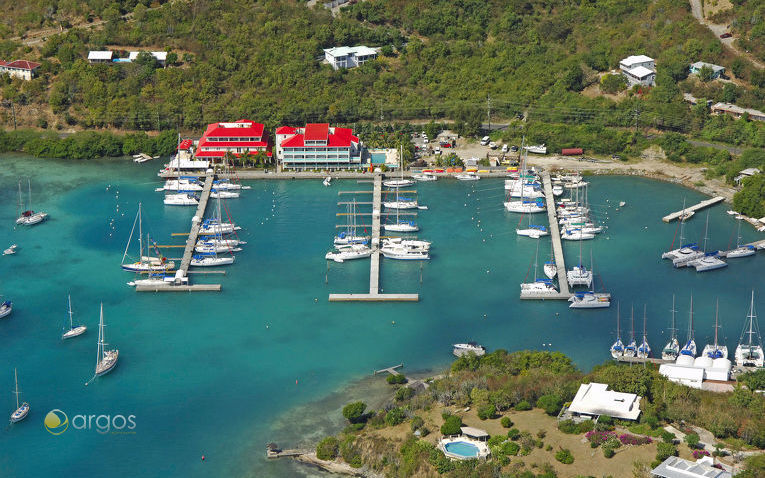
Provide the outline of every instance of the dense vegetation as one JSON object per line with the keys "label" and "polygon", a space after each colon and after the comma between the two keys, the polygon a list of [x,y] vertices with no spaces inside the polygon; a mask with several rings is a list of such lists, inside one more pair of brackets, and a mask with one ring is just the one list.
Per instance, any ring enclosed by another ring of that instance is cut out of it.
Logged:
{"label": "dense vegetation", "polygon": [[154,136],[149,136],[143,132],[118,135],[107,132],[88,131],[75,133],[64,138],[60,138],[57,134],[50,132],[42,133],[28,130],[8,131],[0,131],[0,153],[18,151],[27,153],[36,157],[82,159],[90,159],[102,157],[115,157],[143,153],[151,155],[170,155],[175,151],[177,144],[177,133],[173,131],[166,131]]}

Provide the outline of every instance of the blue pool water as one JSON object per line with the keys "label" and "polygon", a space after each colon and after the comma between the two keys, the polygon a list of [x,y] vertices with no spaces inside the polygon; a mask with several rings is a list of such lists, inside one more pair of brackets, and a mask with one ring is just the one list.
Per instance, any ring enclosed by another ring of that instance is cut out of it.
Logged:
{"label": "blue pool water", "polygon": [[[520,218],[502,208],[503,181],[486,179],[469,183],[446,179],[417,185],[419,202],[430,207],[417,215],[421,238],[433,241],[431,262],[381,261],[382,292],[420,293],[420,303],[328,303],[328,294],[369,291],[369,260],[327,264],[324,257],[340,222],[337,191],[366,189],[354,180],[336,181],[328,189],[319,181],[253,181],[240,199],[227,201],[229,213],[243,227],[238,236],[248,242],[224,275],[194,276],[194,281],[222,283],[221,293],[139,294],[124,284],[134,277],[119,267],[139,200],[143,203],[144,231],[162,244],[183,244],[170,233],[188,232],[194,208],[162,206],[157,161],[137,165],[127,160],[59,161],[2,155],[0,173],[0,249],[18,243],[18,254],[0,257],[0,295],[14,302],[13,315],[0,321],[0,419],[14,411],[13,368],[18,367],[22,398],[32,407],[28,418],[19,424],[0,427],[0,476],[113,476],[202,477],[235,476],[266,478],[314,474],[287,460],[267,461],[264,446],[272,440],[284,447],[311,447],[324,435],[343,429],[342,405],[388,386],[371,371],[404,362],[404,373],[439,372],[452,361],[451,344],[475,340],[491,350],[552,349],[567,353],[584,371],[608,359],[616,328],[616,309],[570,310],[567,302],[519,300],[519,283],[532,276],[537,243],[540,265],[550,257],[550,238],[536,241],[514,234]],[[666,343],[672,297],[676,293],[681,343],[685,339],[690,295],[694,295],[696,341],[700,349],[714,337],[715,299],[720,298],[721,341],[733,352],[744,323],[752,287],[759,310],[765,310],[761,275],[765,253],[746,259],[731,259],[728,268],[706,273],[675,269],[659,255],[670,246],[677,224],[663,224],[659,218],[705,196],[675,185],[631,177],[592,177],[589,201],[608,229],[595,240],[582,244],[585,265],[592,249],[596,270],[622,310],[622,340],[628,341],[630,308],[634,304],[636,335],[642,335],[642,308],[647,303],[649,344],[657,351]],[[83,386],[94,372],[99,302],[104,302],[107,341],[120,351],[119,364],[111,373]],[[73,415],[136,415],[133,435],[74,429]],[[15,228],[18,177],[32,176],[32,208],[51,214],[42,226]],[[710,209],[710,249],[724,249],[735,242],[735,222],[721,204]],[[84,335],[64,342],[59,338],[66,314],[66,293],[71,293],[75,319],[90,327]],[[68,414],[71,427],[56,437],[45,430],[42,419],[55,408]],[[705,211],[688,221],[685,237],[697,241],[703,236]],[[579,243],[563,243],[569,268],[579,259]],[[746,242],[765,237],[744,223],[742,233]],[[167,257],[180,257],[180,249],[168,249]],[[544,214],[533,219],[546,224]]]}
{"label": "blue pool water", "polygon": [[459,441],[457,442],[446,443],[444,446],[447,451],[456,455],[467,458],[474,458],[478,456],[479,450],[477,446],[473,444],[466,442]]}
{"label": "blue pool water", "polygon": [[371,159],[372,164],[385,164],[386,160],[386,153],[370,153]]}

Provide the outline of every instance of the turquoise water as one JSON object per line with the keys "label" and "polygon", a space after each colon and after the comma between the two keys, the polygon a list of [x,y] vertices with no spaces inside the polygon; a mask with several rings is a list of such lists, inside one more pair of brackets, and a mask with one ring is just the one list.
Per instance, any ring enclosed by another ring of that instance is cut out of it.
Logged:
{"label": "turquoise water", "polygon": [[[53,161],[4,156],[0,185],[0,246],[20,244],[17,255],[0,257],[0,293],[15,302],[14,314],[0,323],[0,411],[13,412],[13,367],[17,367],[24,398],[32,407],[27,421],[0,430],[0,467],[3,476],[86,476],[96,474],[159,476],[292,476],[302,470],[289,461],[268,462],[264,457],[264,445],[272,440],[285,447],[306,444],[341,425],[340,406],[380,384],[367,379],[372,370],[403,362],[407,373],[439,369],[451,362],[451,343],[475,340],[492,349],[546,348],[566,352],[585,370],[605,360],[614,337],[616,309],[571,311],[564,302],[520,302],[518,284],[532,274],[537,241],[515,235],[518,218],[501,207],[502,181],[490,180],[468,183],[446,180],[418,185],[421,203],[431,208],[418,216],[422,237],[434,241],[433,258],[428,264],[383,261],[381,283],[384,292],[418,292],[422,302],[406,304],[327,303],[328,293],[368,291],[368,262],[330,263],[323,260],[335,230],[338,190],[367,188],[352,181],[337,181],[328,189],[318,181],[259,181],[228,205],[232,216],[244,227],[239,236],[249,242],[224,276],[210,275],[198,280],[223,284],[221,294],[138,294],[124,284],[133,277],[118,268],[139,200],[144,204],[144,228],[162,244],[182,243],[170,233],[188,231],[193,209],[162,206],[156,162],[137,165],[129,161]],[[600,239],[582,244],[586,263],[592,247],[596,268],[615,300],[622,301],[622,328],[627,330],[630,305],[641,320],[643,304],[648,304],[648,340],[655,351],[664,346],[673,292],[677,295],[678,327],[686,328],[688,299],[693,292],[699,348],[713,333],[715,299],[719,298],[723,340],[732,354],[745,318],[750,290],[759,286],[764,257],[733,260],[728,268],[703,274],[676,269],[658,257],[670,245],[677,225],[661,223],[660,217],[681,207],[683,196],[692,204],[703,196],[674,185],[636,178],[594,177],[589,199],[609,227]],[[107,434],[71,428],[58,437],[43,429],[44,415],[54,408],[73,415],[136,415],[134,434]],[[85,388],[94,368],[99,302],[103,301],[108,341],[121,351],[116,370]],[[48,223],[29,229],[14,229],[18,176],[33,176],[33,206],[52,215]],[[736,224],[722,205],[710,209],[710,245],[727,248]],[[64,342],[59,339],[70,292],[76,317],[90,328],[84,336]],[[703,232],[704,212],[689,220],[686,235],[697,240]],[[565,243],[569,263],[577,261],[579,243]],[[539,264],[549,257],[549,239],[539,241]],[[763,237],[745,225],[741,230],[747,242]],[[629,203],[618,212],[613,206],[620,201]],[[170,249],[167,256],[178,257],[181,249]]]}
{"label": "turquoise water", "polygon": [[371,159],[371,163],[374,164],[385,164],[386,158],[386,153],[370,153]]}
{"label": "turquoise water", "polygon": [[478,456],[479,452],[478,447],[470,443],[464,442],[452,442],[444,445],[445,449],[449,452],[462,457],[469,458],[473,458]]}

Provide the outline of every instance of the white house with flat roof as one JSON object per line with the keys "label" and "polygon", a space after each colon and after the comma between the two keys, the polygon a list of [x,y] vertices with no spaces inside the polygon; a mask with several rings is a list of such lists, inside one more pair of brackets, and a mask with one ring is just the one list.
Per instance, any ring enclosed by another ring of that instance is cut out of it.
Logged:
{"label": "white house with flat roof", "polygon": [[98,63],[111,63],[113,58],[113,51],[89,51],[88,55],[88,59],[89,63],[93,64]]}
{"label": "white house with flat roof", "polygon": [[620,61],[620,69],[631,87],[635,85],[640,84],[647,86],[654,86],[656,74],[655,60],[645,55],[632,55]]}
{"label": "white house with flat roof", "polygon": [[360,66],[366,62],[377,58],[378,53],[377,49],[368,47],[362,46],[347,47],[347,46],[336,47],[328,49],[324,49],[325,55],[325,59],[335,70],[343,68],[351,68]]}
{"label": "white house with flat roof", "polygon": [[639,407],[641,398],[635,394],[617,392],[608,389],[608,385],[600,383],[581,384],[574,399],[568,408],[568,412],[575,416],[582,415],[593,417],[597,417],[603,415],[625,420],[637,420],[641,412]]}
{"label": "white house with flat roof", "polygon": [[716,468],[705,463],[689,461],[675,456],[671,456],[651,471],[652,476],[663,478],[732,478],[733,474],[728,471]]}
{"label": "white house with flat roof", "polygon": [[[167,52],[161,51],[155,51],[147,53],[151,54],[162,66],[165,66],[167,58]],[[130,62],[134,62],[137,58],[140,52],[141,51],[130,51],[128,58]]]}

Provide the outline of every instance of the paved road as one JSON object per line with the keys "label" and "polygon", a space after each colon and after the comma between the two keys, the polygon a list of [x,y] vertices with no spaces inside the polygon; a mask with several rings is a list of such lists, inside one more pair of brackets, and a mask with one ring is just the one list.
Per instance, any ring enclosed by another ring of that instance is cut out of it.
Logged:
{"label": "paved road", "polygon": [[761,69],[765,68],[765,64],[762,63],[754,58],[749,54],[738,49],[734,43],[735,37],[724,38],[720,38],[720,35],[728,31],[727,25],[714,24],[706,21],[703,14],[702,0],[690,0],[693,15],[701,24],[706,26],[712,31],[715,36],[723,45],[728,47],[738,55],[747,59],[758,68]]}

